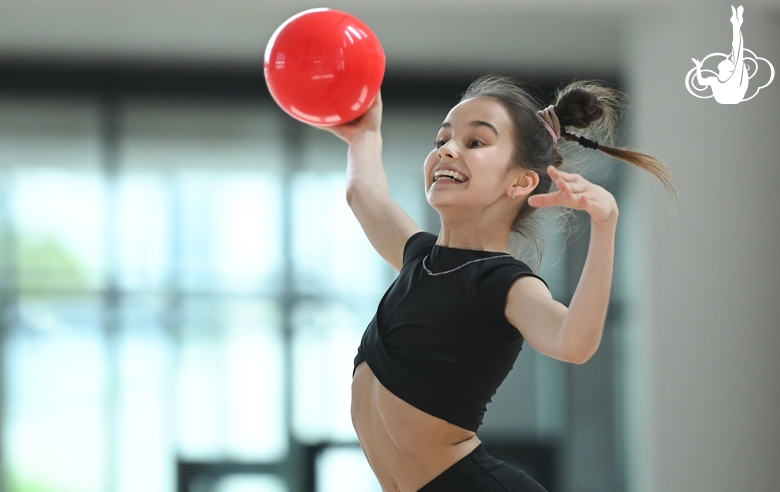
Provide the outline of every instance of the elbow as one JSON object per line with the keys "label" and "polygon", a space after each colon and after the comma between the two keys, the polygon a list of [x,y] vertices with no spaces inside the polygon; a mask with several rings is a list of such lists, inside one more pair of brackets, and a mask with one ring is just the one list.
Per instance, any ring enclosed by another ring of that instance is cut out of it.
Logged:
{"label": "elbow", "polygon": [[353,185],[348,185],[346,191],[346,199],[347,203],[350,207],[354,204],[357,199],[358,192],[357,188]]}
{"label": "elbow", "polygon": [[346,189],[346,199],[347,203],[354,211],[356,207],[362,207],[362,204],[372,204],[385,195],[389,196],[389,191],[382,188],[373,183],[362,180],[353,179],[348,181]]}
{"label": "elbow", "polygon": [[575,326],[567,326],[566,332],[574,335],[560,337],[558,344],[560,359],[575,364],[580,365],[585,363],[590,360],[597,351],[602,337],[603,327],[603,320],[601,323],[579,324]]}
{"label": "elbow", "polygon": [[369,192],[370,184],[358,179],[353,178],[348,180],[346,190],[346,198],[348,205],[353,206],[358,202]]}
{"label": "elbow", "polygon": [[576,365],[581,365],[587,362],[591,358],[593,354],[588,354],[584,355],[579,355],[571,358],[567,361],[569,362]]}
{"label": "elbow", "polygon": [[360,183],[353,180],[354,181],[349,182],[346,189],[346,200],[348,205],[352,208],[360,201],[362,196],[365,195],[365,185],[361,185]]}
{"label": "elbow", "polygon": [[561,358],[567,362],[578,365],[584,364],[590,360],[595,354],[597,350],[598,346],[593,347],[581,348],[571,351],[565,354]]}

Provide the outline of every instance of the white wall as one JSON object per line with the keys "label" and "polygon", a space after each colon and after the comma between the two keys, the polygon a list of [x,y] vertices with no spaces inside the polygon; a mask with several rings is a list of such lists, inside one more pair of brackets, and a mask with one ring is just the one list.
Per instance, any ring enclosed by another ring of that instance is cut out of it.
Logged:
{"label": "white wall", "polygon": [[[707,5],[706,9],[638,15],[626,27],[626,71],[634,104],[632,111],[633,145],[664,160],[676,175],[680,190],[676,217],[669,214],[669,201],[655,180],[632,172],[635,200],[621,220],[643,232],[643,243],[622,245],[647,254],[628,261],[639,276],[626,358],[629,423],[630,492],[691,492],[776,491],[780,485],[780,303],[780,192],[780,142],[778,126],[780,111],[780,80],[776,80],[752,100],[736,105],[720,105],[712,99],[696,99],[685,90],[684,76],[693,65],[691,58],[703,59],[709,52],[731,52],[730,4],[720,1]],[[777,10],[746,7],[742,29],[746,47],[780,67],[780,17]]]}

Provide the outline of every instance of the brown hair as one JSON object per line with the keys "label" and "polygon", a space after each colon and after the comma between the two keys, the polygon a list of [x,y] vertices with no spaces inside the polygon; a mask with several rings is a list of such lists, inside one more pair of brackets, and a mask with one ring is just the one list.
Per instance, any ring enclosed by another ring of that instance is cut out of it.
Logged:
{"label": "brown hair", "polygon": [[[535,171],[541,180],[532,194],[548,193],[552,187],[552,181],[546,170],[550,164],[560,168],[565,160],[558,148],[567,141],[580,142],[580,136],[598,139],[598,150],[648,171],[657,176],[672,195],[676,194],[674,180],[665,165],[652,156],[623,148],[609,146],[615,139],[618,120],[622,115],[625,97],[621,92],[598,81],[592,80],[574,81],[557,91],[552,104],[561,126],[561,139],[556,144],[548,131],[536,115],[537,111],[546,107],[511,78],[498,75],[486,75],[474,81],[462,96],[461,101],[481,97],[487,97],[497,100],[507,111],[513,123],[515,131],[515,151],[511,165]],[[538,224],[530,219],[536,209],[525,205],[514,221],[512,231],[534,242],[540,264],[542,250]],[[582,135],[573,135],[566,130],[572,127],[582,130]]]}

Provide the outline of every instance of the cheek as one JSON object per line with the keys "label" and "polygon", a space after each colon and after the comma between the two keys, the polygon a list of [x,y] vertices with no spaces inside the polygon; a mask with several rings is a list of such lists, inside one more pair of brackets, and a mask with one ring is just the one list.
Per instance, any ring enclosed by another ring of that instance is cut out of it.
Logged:
{"label": "cheek", "polygon": [[424,171],[424,178],[427,180],[437,160],[437,150],[435,149],[429,153],[424,162],[423,173]]}

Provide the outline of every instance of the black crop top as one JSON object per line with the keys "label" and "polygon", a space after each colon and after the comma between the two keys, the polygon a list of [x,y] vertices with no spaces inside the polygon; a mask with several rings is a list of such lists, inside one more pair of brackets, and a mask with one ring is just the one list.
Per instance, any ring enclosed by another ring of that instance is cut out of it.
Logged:
{"label": "black crop top", "polygon": [[392,393],[418,409],[468,430],[476,431],[481,424],[488,403],[511,369],[522,347],[523,337],[506,319],[505,308],[507,294],[513,282],[521,276],[536,276],[526,264],[512,258],[501,258],[478,262],[444,275],[430,277],[422,267],[423,258],[427,255],[426,265],[432,272],[443,272],[475,259],[501,255],[501,253],[451,248],[435,245],[438,236],[425,232],[419,232],[411,237],[405,245],[401,272],[381,300],[376,313],[363,335],[354,364],[355,369],[361,362],[366,361],[378,380]]}

